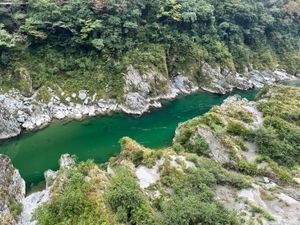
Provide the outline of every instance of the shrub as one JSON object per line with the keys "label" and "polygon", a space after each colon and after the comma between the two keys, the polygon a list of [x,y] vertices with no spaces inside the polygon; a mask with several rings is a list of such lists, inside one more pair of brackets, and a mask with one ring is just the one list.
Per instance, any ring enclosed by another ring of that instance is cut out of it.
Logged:
{"label": "shrub", "polygon": [[193,134],[194,133],[193,130],[188,127],[184,127],[187,126],[188,125],[185,125],[185,126],[180,128],[180,132],[178,136],[176,136],[176,142],[177,142],[182,145],[185,146],[189,140],[190,138]]}
{"label": "shrub", "polygon": [[9,206],[10,212],[13,217],[13,218],[17,219],[17,218],[20,214],[22,211],[22,204],[17,202],[16,200],[12,199],[10,199],[9,204]]}
{"label": "shrub", "polygon": [[213,225],[218,224],[229,224],[233,225],[240,224],[238,219],[235,214],[230,212],[214,202],[207,202],[203,201],[201,194],[191,194],[183,197],[177,196],[168,201],[162,202],[162,217],[158,218],[157,224],[165,225],[169,225],[180,224],[180,225],[199,224]]}
{"label": "shrub", "polygon": [[88,195],[91,187],[89,183],[85,180],[83,175],[75,171],[70,171],[68,179],[61,192],[59,192],[58,196],[53,199],[48,203],[44,204],[37,209],[34,214],[33,218],[37,220],[40,225],[70,224],[83,224],[100,225],[104,223],[105,221],[104,217],[101,215],[101,211],[93,199],[90,199]]}
{"label": "shrub", "polygon": [[220,118],[217,113],[216,113],[211,112],[207,113],[203,116],[201,118],[201,122],[206,125],[213,129],[217,126],[222,126],[223,124]]}
{"label": "shrub", "polygon": [[193,149],[188,149],[188,151],[195,153],[199,154],[197,155],[207,154],[209,150],[209,146],[204,138],[200,137],[197,137],[195,141],[195,144],[192,146],[190,147]]}
{"label": "shrub", "polygon": [[241,160],[240,162],[239,160],[238,167],[239,171],[241,171],[241,172],[246,174],[249,175],[253,176],[257,174],[257,164],[255,163],[250,163],[245,160]]}
{"label": "shrub", "polygon": [[174,151],[178,153],[178,152],[182,152],[185,151],[184,147],[180,144],[178,143],[174,143],[173,146],[172,145]]}
{"label": "shrub", "polygon": [[300,159],[300,147],[298,139],[299,139],[299,135],[297,131],[287,127],[284,131],[282,128],[284,127],[279,128],[273,125],[273,126],[268,125],[263,127],[257,131],[255,139],[256,144],[258,145],[259,151],[262,154],[268,156],[278,163],[282,165],[288,166],[290,167],[300,162],[299,157]]}
{"label": "shrub", "polygon": [[244,139],[248,139],[252,137],[252,132],[241,123],[237,122],[230,121],[227,125],[226,130],[228,133],[234,135],[243,137]]}
{"label": "shrub", "polygon": [[144,158],[144,152],[141,150],[135,150],[137,151],[133,151],[131,154],[131,158],[132,162],[136,165],[134,166],[139,166],[142,162]]}
{"label": "shrub", "polygon": [[152,213],[151,208],[147,200],[136,181],[132,176],[130,172],[127,168],[117,168],[115,172],[116,173],[112,175],[112,179],[109,185],[107,193],[105,194],[105,198],[108,204],[111,208],[117,215],[118,220],[123,223],[136,224],[151,224],[152,217]]}

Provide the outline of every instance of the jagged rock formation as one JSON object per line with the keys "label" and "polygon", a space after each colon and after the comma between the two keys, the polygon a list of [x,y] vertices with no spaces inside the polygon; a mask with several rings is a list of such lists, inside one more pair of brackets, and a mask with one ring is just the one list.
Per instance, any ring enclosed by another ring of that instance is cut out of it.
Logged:
{"label": "jagged rock formation", "polygon": [[10,113],[4,106],[4,105],[0,103],[0,139],[4,139],[16,136],[20,134],[21,130],[20,126],[18,122]]}
{"label": "jagged rock formation", "polygon": [[25,182],[21,177],[18,170],[14,168],[12,164],[10,159],[6,156],[0,154],[0,225],[13,225],[17,223],[19,214],[22,209],[20,202],[25,196]]}
{"label": "jagged rock formation", "polygon": [[132,114],[136,114],[140,115],[145,112],[148,111],[150,107],[161,107],[159,100],[164,99],[171,99],[175,98],[178,94],[189,94],[198,90],[199,89],[196,85],[191,82],[189,78],[182,76],[178,76],[171,80],[167,78],[161,73],[151,70],[143,74],[142,74],[137,70],[132,67],[134,66],[129,66],[127,73],[125,77],[124,96],[125,102],[119,105],[121,110],[127,113]]}
{"label": "jagged rock formation", "polygon": [[[51,198],[55,193],[54,192],[54,187],[60,189],[58,188],[62,188],[62,186],[67,177],[62,175],[58,177],[58,171],[47,170],[44,174],[44,175],[46,182],[46,189],[42,191],[31,194],[21,200],[20,203],[22,204],[23,210],[19,217],[18,224],[19,225],[35,225],[36,221],[33,220],[32,215],[36,209],[44,203],[49,202]],[[59,159],[60,170],[69,169],[73,166],[75,165],[75,160],[68,154],[66,154],[61,156],[60,161]]]}
{"label": "jagged rock formation", "polygon": [[265,71],[251,70],[245,69],[247,70],[243,74],[237,73],[232,73],[229,69],[217,67],[218,68],[213,68],[208,63],[204,63],[201,69],[201,74],[200,79],[204,79],[199,85],[201,89],[211,92],[216,93],[220,93],[224,94],[231,91],[235,88],[243,90],[248,90],[254,88],[261,88],[265,85],[268,85],[280,81],[297,79],[295,76],[287,74],[286,71],[282,70],[278,68],[273,71]]}

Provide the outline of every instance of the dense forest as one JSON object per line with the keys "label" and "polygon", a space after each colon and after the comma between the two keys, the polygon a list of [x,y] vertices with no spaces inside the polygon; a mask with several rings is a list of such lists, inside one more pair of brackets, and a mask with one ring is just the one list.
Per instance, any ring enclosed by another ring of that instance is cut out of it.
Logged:
{"label": "dense forest", "polygon": [[[243,72],[247,68],[273,68],[279,63],[293,75],[299,70],[300,20],[300,0],[226,0],[222,1],[214,0],[102,0],[13,0],[9,2],[5,0],[0,2],[0,47],[1,85],[11,87],[19,75],[26,72],[33,77],[33,88],[39,88],[47,81],[65,79],[87,80],[93,76],[93,85],[103,86],[108,85],[120,87],[120,75],[129,63],[139,63],[150,62],[157,66],[161,61],[161,53],[167,58],[167,66],[171,62],[175,62],[182,67],[186,60],[195,61],[205,61],[212,65],[219,65],[228,67],[233,71]],[[172,74],[172,65],[168,70]]]}

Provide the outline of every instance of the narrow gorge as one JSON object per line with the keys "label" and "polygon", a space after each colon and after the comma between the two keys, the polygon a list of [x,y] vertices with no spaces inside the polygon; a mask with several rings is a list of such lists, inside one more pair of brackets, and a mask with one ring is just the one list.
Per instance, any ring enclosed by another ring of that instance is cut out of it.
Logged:
{"label": "narrow gorge", "polygon": [[0,225],[300,225],[300,0],[70,0],[0,0]]}
{"label": "narrow gorge", "polygon": [[[297,165],[299,158],[299,95],[299,88],[280,85],[275,85],[261,89],[254,102],[236,95],[229,97],[219,106],[213,107],[209,112],[180,124],[177,128],[173,143],[163,148],[154,150],[144,147],[128,137],[120,139],[121,153],[109,159],[104,168],[91,161],[76,163],[74,158],[68,154],[62,155],[59,161],[59,171],[45,170],[46,189],[25,196],[25,183],[18,171],[14,169],[9,158],[1,154],[0,173],[2,191],[1,204],[1,223],[26,225],[49,220],[49,222],[66,220],[75,222],[97,220],[96,224],[120,224],[120,219],[139,223],[164,224],[183,223],[179,221],[213,221],[212,224],[222,223],[239,224],[244,222],[256,224],[298,224],[300,220],[298,212],[300,208],[300,170],[296,167],[291,168],[287,165]],[[206,217],[202,214],[205,207],[221,215],[220,217]],[[77,205],[79,214],[68,214],[67,209],[72,203]],[[199,212],[190,217],[190,207],[196,207]],[[288,150],[284,157],[280,155],[281,148]],[[269,150],[278,146],[278,156],[274,148],[275,153]],[[291,129],[283,134],[280,129]],[[137,208],[143,211],[137,218],[135,213],[140,213]],[[130,198],[125,197],[127,192],[132,194]],[[90,211],[80,211],[87,206]],[[78,194],[72,197],[68,195],[74,192]],[[173,213],[181,209],[183,214]],[[275,145],[276,140],[283,142]],[[274,139],[274,134],[279,139]],[[199,200],[203,205],[199,206]]]}

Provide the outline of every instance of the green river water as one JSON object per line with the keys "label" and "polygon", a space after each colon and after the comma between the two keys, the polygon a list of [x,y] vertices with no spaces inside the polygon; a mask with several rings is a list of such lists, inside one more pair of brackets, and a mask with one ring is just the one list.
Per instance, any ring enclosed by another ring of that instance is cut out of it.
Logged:
{"label": "green river water", "polygon": [[[163,108],[154,110],[140,117],[136,117],[119,113],[105,116],[92,118],[81,121],[58,122],[54,122],[45,129],[32,133],[25,133],[16,138],[0,143],[0,153],[8,155],[12,160],[13,163],[27,183],[27,187],[34,185],[43,180],[43,174],[46,169],[58,169],[58,160],[61,155],[65,153],[73,154],[77,156],[79,161],[83,160],[92,159],[98,163],[106,162],[112,155],[120,152],[120,147],[118,143],[119,139],[125,136],[129,136],[145,146],[153,148],[160,148],[171,144],[178,123],[185,121],[194,117],[205,113],[215,105],[219,105],[228,95],[220,95],[205,93],[198,93],[191,96],[183,96],[172,101],[164,102]],[[249,91],[245,92],[235,91],[229,95],[239,94],[250,100],[254,99],[256,91]]]}

